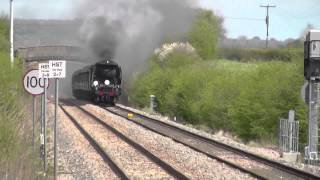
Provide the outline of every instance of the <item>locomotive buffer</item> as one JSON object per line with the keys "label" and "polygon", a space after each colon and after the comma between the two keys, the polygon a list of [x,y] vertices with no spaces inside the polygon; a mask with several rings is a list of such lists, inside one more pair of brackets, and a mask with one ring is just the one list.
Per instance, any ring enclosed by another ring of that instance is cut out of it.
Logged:
{"label": "locomotive buffer", "polygon": [[304,46],[304,73],[305,79],[309,81],[309,90],[306,91],[306,101],[309,106],[309,111],[308,134],[309,132],[308,139],[308,145],[305,149],[305,161],[310,164],[314,164],[319,162],[318,145],[319,141],[318,130],[318,120],[319,112],[318,112],[320,105],[320,30],[310,30],[306,36],[306,40]]}

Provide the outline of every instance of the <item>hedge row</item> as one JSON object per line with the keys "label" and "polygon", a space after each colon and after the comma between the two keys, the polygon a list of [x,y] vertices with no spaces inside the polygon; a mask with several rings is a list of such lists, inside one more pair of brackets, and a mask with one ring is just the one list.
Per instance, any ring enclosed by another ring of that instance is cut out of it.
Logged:
{"label": "hedge row", "polygon": [[270,61],[274,60],[281,61],[289,62],[294,60],[300,57],[303,57],[303,50],[301,49],[244,49],[238,48],[240,49],[228,48],[223,48],[225,49],[220,49],[219,54],[219,58],[222,59],[227,59],[239,61],[243,62],[254,61]]}

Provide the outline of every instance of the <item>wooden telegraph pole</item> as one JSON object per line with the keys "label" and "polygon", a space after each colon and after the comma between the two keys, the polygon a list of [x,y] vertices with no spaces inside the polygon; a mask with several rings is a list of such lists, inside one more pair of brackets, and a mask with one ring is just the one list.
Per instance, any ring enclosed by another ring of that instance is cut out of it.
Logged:
{"label": "wooden telegraph pole", "polygon": [[261,5],[260,7],[266,8],[267,12],[266,19],[265,18],[267,28],[266,43],[266,48],[268,48],[269,33],[269,8],[274,8],[277,6],[273,5],[268,5],[270,4],[266,5]]}

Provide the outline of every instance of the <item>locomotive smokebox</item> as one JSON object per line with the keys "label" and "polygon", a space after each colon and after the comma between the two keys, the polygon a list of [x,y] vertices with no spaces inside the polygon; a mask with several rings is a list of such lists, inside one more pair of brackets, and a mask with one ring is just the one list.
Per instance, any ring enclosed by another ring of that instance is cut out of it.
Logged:
{"label": "locomotive smokebox", "polygon": [[304,73],[305,79],[310,80],[310,78],[312,78],[320,80],[320,30],[310,30],[307,35],[306,38],[306,40],[304,44]]}

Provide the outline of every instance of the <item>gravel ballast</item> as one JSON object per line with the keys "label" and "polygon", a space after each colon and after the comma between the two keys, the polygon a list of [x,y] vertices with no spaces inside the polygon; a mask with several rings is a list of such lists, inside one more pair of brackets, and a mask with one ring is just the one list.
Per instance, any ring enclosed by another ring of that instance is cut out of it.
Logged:
{"label": "gravel ballast", "polygon": [[146,157],[118,137],[113,133],[98,123],[93,120],[76,107],[69,107],[65,106],[67,110],[73,117],[77,117],[77,120],[86,131],[97,141],[112,158],[116,160],[118,165],[124,170],[131,180],[132,179],[174,179],[157,165],[151,161]]}
{"label": "gravel ballast", "polygon": [[[58,159],[58,179],[61,180],[84,179],[88,180],[107,179],[119,179],[117,175],[111,170],[101,157],[69,119],[63,112],[59,107],[58,114],[58,153],[57,151]],[[50,146],[49,154],[50,156],[49,160],[51,165],[53,165],[53,138],[51,133],[50,142],[49,146]],[[49,119],[51,119],[51,123],[49,120],[48,126],[53,127],[53,118],[54,106],[49,104]]]}
{"label": "gravel ballast", "polygon": [[180,128],[191,132],[223,143],[236,148],[255,154],[259,155],[266,158],[277,161],[280,163],[299,169],[315,174],[319,175],[320,177],[320,169],[318,166],[314,166],[306,164],[299,162],[287,162],[282,158],[281,157],[279,151],[278,151],[273,148],[262,147],[262,146],[258,147],[254,147],[246,145],[233,139],[229,137],[225,137],[221,131],[215,134],[210,134],[206,132],[178,123],[169,119],[168,117],[159,115],[154,113],[152,114],[136,109],[119,104],[117,104],[118,106],[136,113],[142,114],[146,116],[169,124]]}
{"label": "gravel ballast", "polygon": [[[254,179],[251,176],[229,166],[208,157],[168,138],[155,133],[126,120],[126,119],[113,115],[102,108],[83,101],[77,101],[82,107],[107,123],[122,133],[129,137],[172,166],[192,179]],[[58,179],[120,179],[108,166],[76,128],[66,115],[59,109],[59,124],[58,128],[59,132],[58,141],[58,158],[59,162]],[[162,169],[145,157],[141,158],[139,152],[128,150],[129,146],[120,140],[109,140],[117,138],[112,135],[107,133],[91,124],[87,123],[90,130],[108,152],[108,153],[117,158],[117,162],[127,169],[130,179],[174,179]],[[143,111],[120,105],[118,105],[124,108],[147,116],[195,133],[252,153],[254,153],[285,164],[320,175],[320,168],[299,163],[286,163],[281,158],[279,152],[273,149],[260,147],[254,147],[246,145],[231,138],[225,137],[222,133],[210,134],[194,128],[172,121],[168,118],[157,114],[149,114]],[[49,103],[48,114],[48,154],[49,168],[53,163],[53,150],[52,125],[54,106]],[[67,112],[74,113],[77,118],[84,118],[75,107],[69,106]],[[144,167],[141,170],[138,166]],[[149,171],[150,165],[151,163],[151,170]],[[149,172],[145,172],[147,168]]]}
{"label": "gravel ballast", "polygon": [[139,143],[156,155],[179,170],[193,179],[255,179],[251,177],[251,176],[208,157],[170,139],[148,130],[122,118],[109,113],[105,110],[99,107],[89,104],[81,106],[115,128]]}

